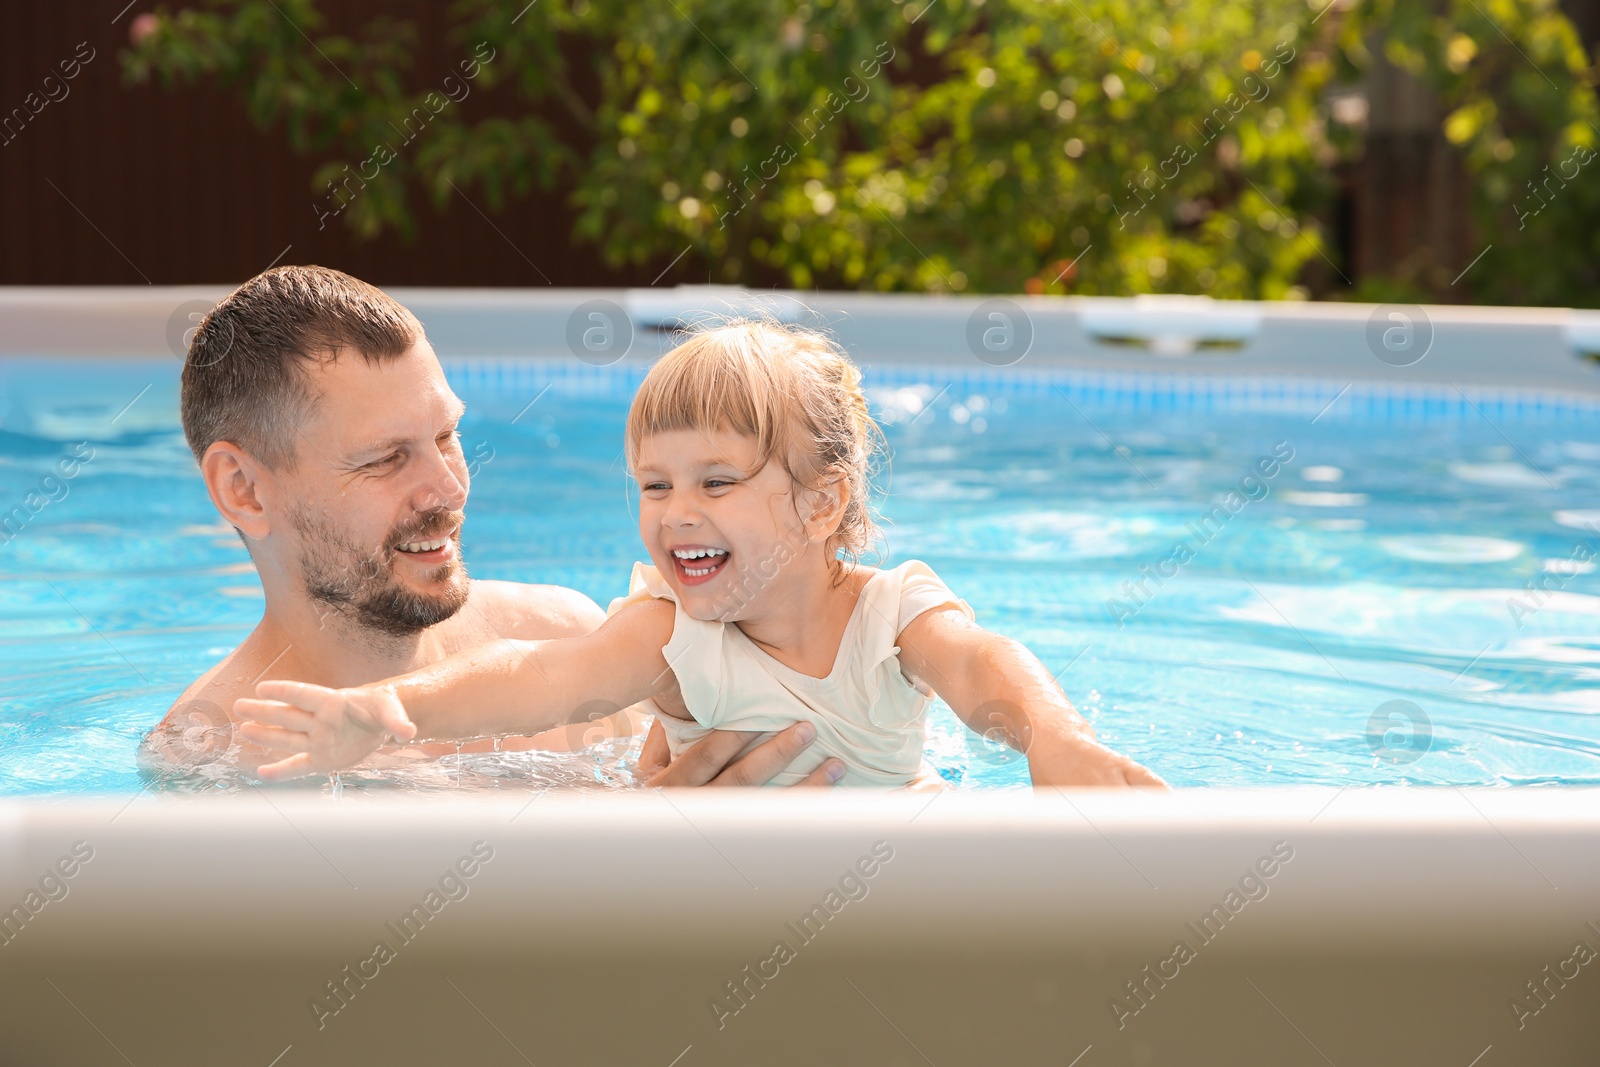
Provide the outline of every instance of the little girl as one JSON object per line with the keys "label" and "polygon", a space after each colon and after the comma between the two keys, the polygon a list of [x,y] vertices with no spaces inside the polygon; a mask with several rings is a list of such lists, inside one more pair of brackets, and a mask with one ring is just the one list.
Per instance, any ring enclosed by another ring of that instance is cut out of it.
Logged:
{"label": "little girl", "polygon": [[737,322],[697,333],[651,368],[631,408],[626,429],[626,458],[640,489],[640,531],[652,564],[635,564],[629,595],[614,602],[603,627],[581,638],[493,643],[386,682],[338,691],[304,683],[269,681],[235,705],[243,736],[289,756],[259,769],[262,779],[280,779],[347,767],[387,741],[537,732],[603,711],[652,700],[672,755],[713,729],[775,731],[802,719],[815,724],[816,742],[773,783],[797,783],[831,756],[844,761],[846,785],[906,786],[922,768],[926,711],[936,693],[973,729],[1025,751],[1035,785],[1160,785],[1151,772],[1100,745],[1044,666],[1023,645],[977,627],[971,610],[921,561],[882,571],[857,562],[877,534],[869,506],[869,472],[880,436],[861,390],[859,372],[828,338],[813,331],[761,322]]}

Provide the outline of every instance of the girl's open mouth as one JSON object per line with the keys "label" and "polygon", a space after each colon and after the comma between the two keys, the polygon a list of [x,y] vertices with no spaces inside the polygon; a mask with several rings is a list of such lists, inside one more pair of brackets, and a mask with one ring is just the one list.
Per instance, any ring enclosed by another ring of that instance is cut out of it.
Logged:
{"label": "girl's open mouth", "polygon": [[679,580],[687,585],[696,585],[708,581],[724,568],[730,557],[729,550],[702,546],[686,546],[670,550]]}

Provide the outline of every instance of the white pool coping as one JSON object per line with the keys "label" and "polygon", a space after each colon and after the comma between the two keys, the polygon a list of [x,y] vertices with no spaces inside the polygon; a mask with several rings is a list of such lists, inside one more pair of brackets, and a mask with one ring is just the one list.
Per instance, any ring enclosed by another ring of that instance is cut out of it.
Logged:
{"label": "white pool coping", "polygon": [[[1600,352],[1600,312],[1567,309],[1439,306],[1412,309],[1418,333],[1431,326],[1432,344],[1415,364],[1396,367],[1377,358],[1367,341],[1368,323],[1381,308],[1371,304],[1211,301],[1200,298],[959,297],[821,292],[757,294],[756,305],[793,319],[796,304],[807,308],[806,321],[827,326],[862,363],[942,363],[988,370],[968,343],[968,321],[990,299],[1005,299],[1024,311],[1033,329],[1032,345],[1014,366],[1213,376],[1283,376],[1395,386],[1498,386],[1600,398],[1600,367],[1587,354]],[[554,289],[489,290],[395,289],[392,294],[417,313],[443,357],[526,356],[575,361],[566,341],[569,320],[582,304],[603,299],[627,311],[640,329],[627,358],[638,361],[660,353],[663,342],[645,326],[672,319],[672,309],[729,309],[726,292],[713,286],[650,290]],[[173,356],[169,335],[181,332],[189,314],[226,295],[227,286],[141,287],[0,287],[0,355]],[[1142,337],[1161,349],[1164,341],[1194,339],[1239,342],[1239,348],[1202,348],[1188,355],[1162,355],[1146,348],[1106,343],[1105,337]]]}
{"label": "white pool coping", "polygon": [[[357,1056],[411,1033],[389,1056],[402,1063],[430,1039],[406,1022],[431,1018],[451,974],[511,975],[561,1010],[543,1020],[548,1047],[599,1048],[665,1066],[685,1043],[697,1062],[814,1062],[846,1040],[864,1062],[919,1062],[906,1045],[943,1066],[963,1039],[937,1029],[978,1001],[999,1033],[1031,1040],[1040,1063],[1301,1062],[1591,1063],[1600,1055],[1600,967],[1590,967],[1520,1028],[1510,999],[1583,940],[1600,950],[1600,790],[1359,789],[918,796],[754,792],[438,800],[328,799],[276,791],[205,803],[162,797],[0,801],[0,907],[11,907],[78,840],[96,856],[0,953],[1,1046],[19,1063],[81,1062],[118,1036],[156,1062],[215,1062],[215,1043],[260,1038],[266,1064],[283,1044]],[[1398,368],[1376,358],[1365,337],[1373,305],[1149,303],[1017,297],[1036,334],[1021,371],[1317,382],[1319,386],[1531,396],[1600,404],[1600,317],[1568,309],[1425,308],[1434,343],[1419,363]],[[166,333],[176,311],[220,297],[226,286],[0,290],[0,356],[171,357]],[[516,357],[578,365],[564,340],[571,314],[586,300],[611,300],[645,323],[704,301],[695,292],[397,290],[446,358]],[[306,997],[479,839],[497,855],[427,948],[407,955],[410,978],[386,979],[389,1000],[327,1033],[307,1031]],[[984,299],[830,294],[798,294],[866,365],[931,364],[1008,373],[975,357],[966,328]],[[802,914],[877,840],[896,850],[864,899],[841,914],[827,952],[806,950],[805,973],[740,1017],[737,1037],[704,1033],[706,1002],[742,964],[762,957],[787,916]],[[1279,840],[1296,853],[1193,968],[1129,1027],[1109,1028],[1108,1003]],[[893,978],[876,1015],[827,999],[877,965]],[[583,1014],[609,998],[656,1021],[635,1031]],[[1176,356],[1095,338],[1142,336],[1171,353],[1196,338],[1240,343]],[[178,1028],[139,1022],[170,1011],[175,996],[211,1004]],[[641,331],[632,360],[660,350],[660,337]],[[107,1020],[122,1004],[141,1044]],[[546,977],[515,970],[549,959],[563,962]],[[596,959],[620,959],[626,967],[586,971]]]}

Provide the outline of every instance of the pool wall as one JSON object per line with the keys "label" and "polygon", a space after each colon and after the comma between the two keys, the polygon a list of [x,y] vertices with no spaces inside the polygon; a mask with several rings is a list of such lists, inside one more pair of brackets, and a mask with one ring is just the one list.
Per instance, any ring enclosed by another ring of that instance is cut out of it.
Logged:
{"label": "pool wall", "polygon": [[[329,798],[278,789],[204,803],[163,796],[0,802],[0,1061],[7,1064],[411,1062],[657,1064],[781,1063],[1322,1064],[1593,1064],[1600,1056],[1600,964],[1577,947],[1600,953],[1600,790],[1379,789],[1039,795],[663,794],[417,801]],[[1009,382],[1094,382],[1166,396],[1299,397],[1307,406],[1444,404],[1474,418],[1487,404],[1584,414],[1600,406],[1600,331],[1592,314],[1555,309],[1430,308],[1379,315],[1379,328],[1432,329],[1427,355],[1402,368],[1373,350],[1373,307],[1019,299],[1026,320],[987,319],[982,299],[806,294],[805,301],[876,374],[938,362]],[[646,327],[708,302],[704,291],[415,292],[399,291],[446,359],[527,356],[530,374],[617,374],[659,352],[667,337]],[[0,354],[30,356],[157,356],[223,286],[190,289],[0,290]],[[578,360],[566,339],[576,309],[598,299],[629,310],[638,332],[620,360]],[[969,338],[976,311],[979,329],[1025,323],[1034,336],[1023,359],[977,351]]]}
{"label": "pool wall", "polygon": [[1578,942],[1600,949],[1600,870],[1594,843],[1600,791],[1299,790],[1130,795],[671,795],[344,803],[267,791],[210,803],[152,798],[0,806],[1,900],[16,902],[64,857],[92,849],[61,895],[0,946],[0,1041],[8,1064],[59,1064],[144,1063],[294,1062],[646,1064],[979,1063],[1122,1064],[1592,1064],[1600,1050],[1600,972],[1573,959]]}

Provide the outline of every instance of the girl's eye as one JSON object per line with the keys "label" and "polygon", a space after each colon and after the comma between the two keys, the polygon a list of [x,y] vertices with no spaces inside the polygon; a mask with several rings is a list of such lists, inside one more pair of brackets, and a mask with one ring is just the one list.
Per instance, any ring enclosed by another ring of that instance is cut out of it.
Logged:
{"label": "girl's eye", "polygon": [[734,484],[731,480],[715,479],[711,479],[706,482],[707,488],[722,488]]}

